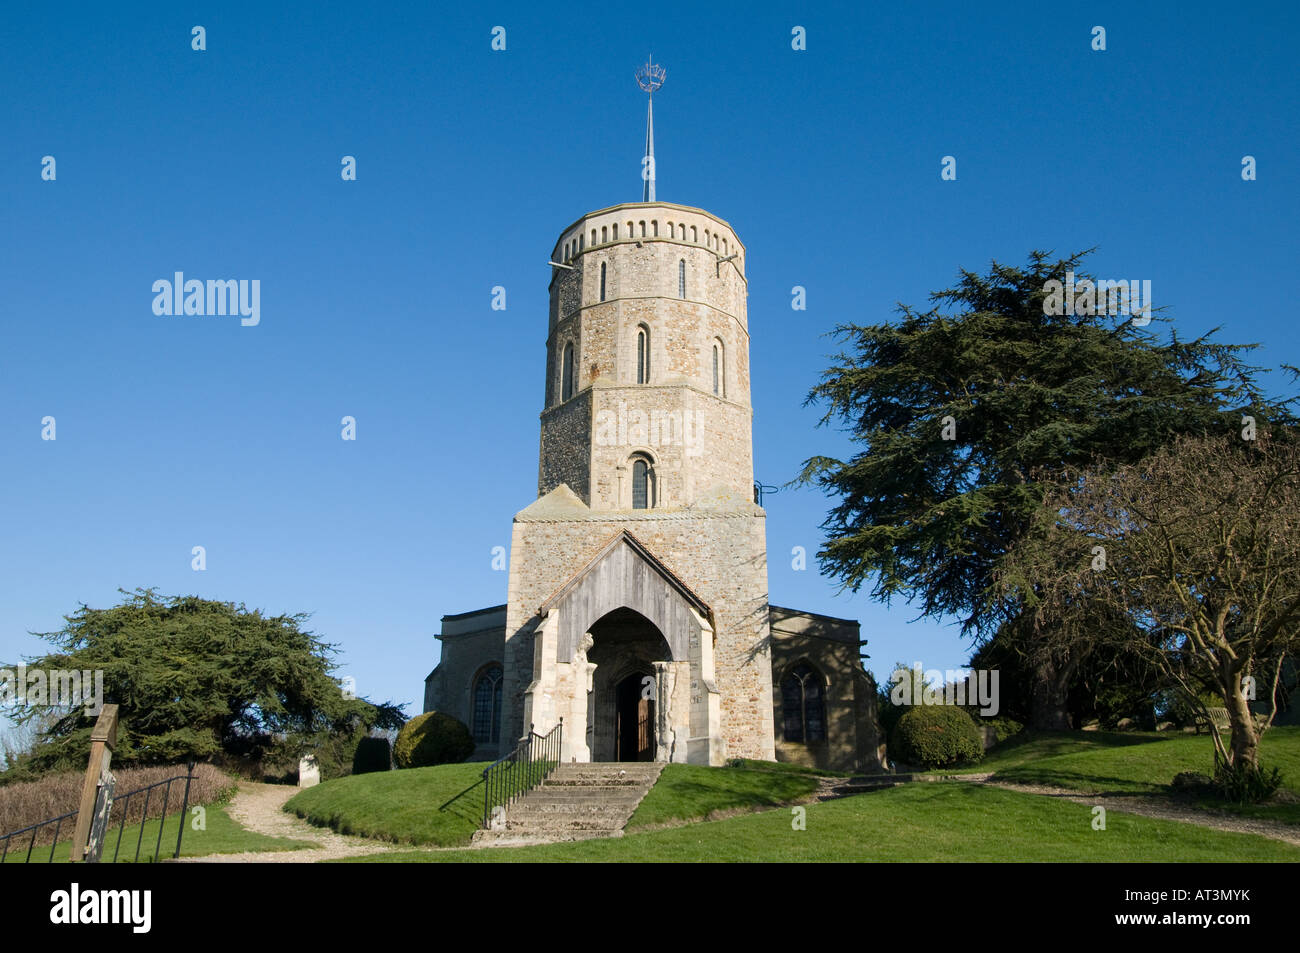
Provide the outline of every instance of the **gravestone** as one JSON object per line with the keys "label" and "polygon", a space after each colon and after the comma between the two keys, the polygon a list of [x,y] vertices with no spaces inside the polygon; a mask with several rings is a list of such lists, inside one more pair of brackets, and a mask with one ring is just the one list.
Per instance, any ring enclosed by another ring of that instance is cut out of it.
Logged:
{"label": "gravestone", "polygon": [[303,788],[314,786],[320,782],[320,771],[315,756],[308,756],[301,759],[299,765],[299,775],[298,786]]}

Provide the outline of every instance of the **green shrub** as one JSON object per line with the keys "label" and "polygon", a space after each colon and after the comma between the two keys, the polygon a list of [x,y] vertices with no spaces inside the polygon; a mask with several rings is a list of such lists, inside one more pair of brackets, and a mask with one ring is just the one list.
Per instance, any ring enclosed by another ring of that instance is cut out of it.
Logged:
{"label": "green shrub", "polygon": [[982,740],[974,722],[964,709],[956,706],[940,705],[914,706],[900,718],[894,732],[890,754],[894,761],[931,768],[981,760],[983,754]]}
{"label": "green shrub", "polygon": [[359,741],[353,758],[352,773],[356,775],[391,770],[391,746],[388,739],[384,737],[365,737]]}
{"label": "green shrub", "polygon": [[1021,722],[1006,716],[1000,715],[982,719],[983,724],[993,727],[995,732],[996,743],[1000,744],[1024,730],[1024,726]]}
{"label": "green shrub", "polygon": [[1214,785],[1221,797],[1229,801],[1240,804],[1258,803],[1270,799],[1282,784],[1282,778],[1279,769],[1274,767],[1270,774],[1265,774],[1262,769],[1248,763],[1242,762],[1230,765],[1220,762],[1216,769]]}
{"label": "green shrub", "polygon": [[408,721],[400,730],[393,748],[393,760],[398,768],[423,767],[462,762],[472,754],[475,744],[469,729],[463,723],[451,716],[440,712],[427,712]]}

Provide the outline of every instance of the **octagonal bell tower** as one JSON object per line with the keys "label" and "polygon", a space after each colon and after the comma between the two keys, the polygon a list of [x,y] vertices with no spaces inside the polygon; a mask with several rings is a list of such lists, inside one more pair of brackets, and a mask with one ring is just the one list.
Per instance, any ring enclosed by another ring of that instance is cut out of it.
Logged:
{"label": "octagonal bell tower", "polygon": [[593,510],[674,509],[707,505],[709,500],[751,498],[753,483],[749,362],[744,247],[726,222],[700,209],[657,202],[619,205],[587,214],[562,231],[555,245],[549,296],[546,385],[541,423],[539,496],[564,483]]}

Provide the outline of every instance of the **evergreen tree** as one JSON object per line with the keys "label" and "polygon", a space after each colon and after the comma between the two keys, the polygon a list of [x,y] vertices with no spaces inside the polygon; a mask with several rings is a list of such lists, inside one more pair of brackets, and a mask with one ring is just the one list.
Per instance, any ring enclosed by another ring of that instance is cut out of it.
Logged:
{"label": "evergreen tree", "polygon": [[[254,761],[272,753],[294,758],[332,740],[362,736],[370,729],[399,728],[405,719],[399,706],[349,697],[332,673],[334,647],[303,628],[306,615],[268,616],[240,605],[188,596],[161,598],[152,590],[139,589],[113,608],[95,609],[82,605],[58,632],[41,634],[56,650],[27,662],[28,668],[103,670],[104,702],[119,704],[120,729],[113,761],[119,765],[230,758]],[[44,728],[34,749],[20,760],[20,771],[84,766],[94,719],[80,707],[62,713]],[[20,724],[39,718],[48,709],[20,706],[11,715]]]}
{"label": "evergreen tree", "polygon": [[[1289,416],[1288,402],[1268,401],[1255,382],[1258,370],[1242,359],[1253,346],[1214,342],[1215,331],[1189,341],[1158,338],[1151,328],[1165,321],[1158,314],[1143,321],[1104,313],[1052,313],[1052,283],[1096,281],[1078,268],[1088,251],[1052,262],[1049,253],[1034,251],[1023,269],[993,262],[985,275],[962,270],[955,287],[934,293],[927,311],[900,304],[898,320],[884,324],[838,326],[834,333],[844,348],[807,399],[827,407],[821,423],[841,422],[861,449],[846,461],[820,456],[806,460],[800,479],[839,499],[823,525],[828,537],[818,554],[822,570],[855,592],[867,584],[872,597],[888,602],[896,595],[917,602],[924,617],[960,619],[963,633],[980,645],[1000,630],[1020,638],[1021,605],[991,584],[1000,559],[1026,531],[1043,499],[1034,470],[1107,460],[1123,463],[1142,459],[1180,434],[1236,432],[1244,412],[1262,421]],[[1075,661],[1042,662],[1035,679],[1034,726],[1068,728],[1064,691]]]}

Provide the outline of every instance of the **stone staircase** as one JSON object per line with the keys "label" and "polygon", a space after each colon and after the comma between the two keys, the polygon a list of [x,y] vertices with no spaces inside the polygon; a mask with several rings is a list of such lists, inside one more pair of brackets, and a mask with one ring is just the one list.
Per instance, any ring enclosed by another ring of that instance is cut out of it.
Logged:
{"label": "stone staircase", "polygon": [[504,829],[480,830],[473,835],[472,845],[476,847],[508,846],[622,836],[624,828],[639,803],[658,779],[663,763],[633,762],[593,763],[562,763],[541,785],[526,793],[507,808]]}

